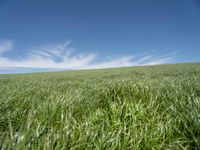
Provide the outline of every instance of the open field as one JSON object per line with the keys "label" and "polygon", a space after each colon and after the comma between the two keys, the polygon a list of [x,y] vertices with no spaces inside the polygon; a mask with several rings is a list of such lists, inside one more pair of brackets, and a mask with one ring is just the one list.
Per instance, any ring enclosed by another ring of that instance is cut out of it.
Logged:
{"label": "open field", "polygon": [[200,63],[193,63],[189,64],[163,65],[156,66],[138,67],[133,67],[84,71],[74,71],[51,73],[19,74],[20,75],[0,75],[0,144],[2,149],[87,149],[200,149]]}

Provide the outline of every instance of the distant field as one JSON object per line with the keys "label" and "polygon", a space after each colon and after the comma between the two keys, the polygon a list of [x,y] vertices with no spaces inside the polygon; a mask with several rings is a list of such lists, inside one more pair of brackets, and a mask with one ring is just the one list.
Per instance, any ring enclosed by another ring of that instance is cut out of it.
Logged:
{"label": "distant field", "polygon": [[0,145],[2,149],[78,149],[180,149],[200,149],[200,63],[193,63],[189,64],[165,65],[141,67],[134,67],[81,71],[74,71],[51,73],[44,73],[9,75],[0,75]]}

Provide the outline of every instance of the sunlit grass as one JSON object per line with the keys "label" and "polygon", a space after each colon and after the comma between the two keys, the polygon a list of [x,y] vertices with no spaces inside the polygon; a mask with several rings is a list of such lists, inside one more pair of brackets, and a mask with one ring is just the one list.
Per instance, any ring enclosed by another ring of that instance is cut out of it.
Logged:
{"label": "sunlit grass", "polygon": [[2,149],[103,149],[200,149],[200,67],[200,63],[191,64],[167,65],[143,67],[133,67],[113,69],[108,69],[84,71],[74,71],[55,73],[21,74],[22,75],[0,75],[0,144]]}

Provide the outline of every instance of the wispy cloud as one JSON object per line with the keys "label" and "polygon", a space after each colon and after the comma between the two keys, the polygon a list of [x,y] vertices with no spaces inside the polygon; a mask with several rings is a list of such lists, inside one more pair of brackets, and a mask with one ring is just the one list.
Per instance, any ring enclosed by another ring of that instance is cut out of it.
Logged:
{"label": "wispy cloud", "polygon": [[12,49],[14,45],[14,42],[11,40],[0,40],[0,55]]}
{"label": "wispy cloud", "polygon": [[155,53],[145,54],[147,55],[142,55],[138,58],[137,55],[126,56],[126,55],[118,57],[111,58],[108,60],[103,60],[99,62],[95,61],[99,58],[104,56],[99,55],[101,54],[94,53],[80,54],[82,53],[77,54],[77,52],[70,46],[70,42],[66,42],[58,44],[51,45],[43,47],[27,49],[27,53],[26,57],[21,58],[17,60],[14,60],[8,57],[3,56],[2,54],[7,52],[8,50],[12,50],[12,48],[14,44],[12,41],[5,41],[1,43],[0,44],[0,67],[26,67],[43,68],[47,68],[70,69],[89,69],[98,68],[121,67],[127,66],[144,65],[152,65],[159,64],[168,63],[176,56],[176,52],[172,52],[172,53],[163,55],[159,55]]}

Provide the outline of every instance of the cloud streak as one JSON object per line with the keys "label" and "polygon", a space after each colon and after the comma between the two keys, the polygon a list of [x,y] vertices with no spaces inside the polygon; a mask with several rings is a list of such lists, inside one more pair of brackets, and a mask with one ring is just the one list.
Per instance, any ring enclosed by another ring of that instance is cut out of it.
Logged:
{"label": "cloud streak", "polygon": [[27,53],[26,57],[18,59],[19,60],[14,60],[8,57],[3,56],[2,54],[12,50],[14,43],[11,41],[5,41],[1,43],[0,44],[0,67],[26,67],[43,68],[47,68],[70,69],[86,69],[105,68],[120,67],[140,65],[151,65],[168,63],[176,56],[176,52],[175,52],[165,55],[149,54],[138,57],[136,55],[126,56],[126,55],[109,59],[110,60],[103,60],[99,62],[96,61],[97,59],[102,57],[103,58],[104,57],[96,53],[81,54],[81,53],[77,54],[77,52],[70,46],[70,42],[66,42],[37,48],[27,49]]}
{"label": "cloud streak", "polygon": [[14,42],[10,40],[0,40],[0,55],[12,49],[14,45]]}

